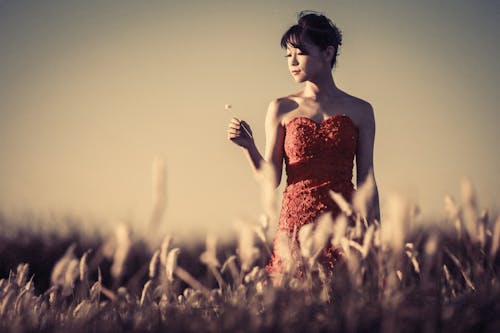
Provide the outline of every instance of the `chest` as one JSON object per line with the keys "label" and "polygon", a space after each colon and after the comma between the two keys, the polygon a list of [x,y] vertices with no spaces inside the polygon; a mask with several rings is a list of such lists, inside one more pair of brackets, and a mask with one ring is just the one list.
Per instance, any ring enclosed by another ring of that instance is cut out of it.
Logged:
{"label": "chest", "polygon": [[328,117],[319,123],[307,117],[296,117],[289,121],[285,128],[285,134],[284,149],[286,158],[291,162],[303,159],[331,159],[332,157],[347,158],[352,158],[355,154],[357,142],[357,130],[351,118],[344,114],[338,114]]}

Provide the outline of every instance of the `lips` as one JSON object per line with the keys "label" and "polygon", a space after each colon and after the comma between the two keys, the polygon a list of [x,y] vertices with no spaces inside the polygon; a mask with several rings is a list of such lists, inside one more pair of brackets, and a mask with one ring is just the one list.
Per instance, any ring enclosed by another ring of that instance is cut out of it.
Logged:
{"label": "lips", "polygon": [[299,70],[294,70],[290,72],[293,74],[297,74],[301,71]]}

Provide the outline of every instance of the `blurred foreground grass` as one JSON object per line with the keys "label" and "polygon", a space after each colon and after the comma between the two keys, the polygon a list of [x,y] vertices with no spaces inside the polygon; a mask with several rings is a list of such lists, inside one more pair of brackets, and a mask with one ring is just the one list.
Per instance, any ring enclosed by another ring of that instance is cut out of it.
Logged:
{"label": "blurred foreground grass", "polygon": [[[271,244],[268,238],[268,224],[265,218],[259,223],[241,225],[238,237],[223,245],[210,235],[204,243],[193,244],[178,242],[170,234],[156,242],[143,235],[133,234],[125,224],[106,234],[83,232],[77,227],[78,221],[67,221],[65,232],[55,229],[35,229],[0,215],[0,331],[36,332],[161,332],[429,332],[500,332],[500,276],[499,267],[500,217],[479,207],[471,184],[463,183],[461,203],[457,203],[450,197],[445,198],[446,217],[415,224],[418,208],[400,197],[389,198],[382,224],[377,221],[368,223],[359,206],[347,207],[337,219],[320,218],[316,227],[304,228],[299,236],[301,248],[277,235],[282,258],[290,258],[294,245],[301,255],[300,262],[285,260],[286,272],[273,284],[263,267],[269,261]],[[340,248],[344,258],[336,268],[333,277],[329,277],[318,263],[315,253],[328,243]],[[304,268],[304,278],[297,279],[295,273],[298,262]]]}

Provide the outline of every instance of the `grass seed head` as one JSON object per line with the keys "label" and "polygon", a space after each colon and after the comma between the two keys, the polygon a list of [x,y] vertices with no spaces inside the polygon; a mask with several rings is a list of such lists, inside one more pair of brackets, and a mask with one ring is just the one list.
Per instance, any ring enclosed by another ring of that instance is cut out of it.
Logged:
{"label": "grass seed head", "polygon": [[261,226],[264,232],[267,232],[269,228],[270,221],[270,217],[266,214],[261,214],[259,217],[260,226]]}
{"label": "grass seed head", "polygon": [[119,224],[115,230],[116,244],[116,249],[114,253],[112,266],[111,267],[111,273],[112,277],[116,280],[120,279],[124,272],[126,260],[127,260],[131,246],[130,230],[128,226],[124,224]]}
{"label": "grass seed head", "polygon": [[496,220],[494,224],[493,230],[492,241],[490,251],[490,257],[493,261],[494,260],[497,254],[499,248],[500,242],[500,215],[499,215]]}
{"label": "grass seed head", "polygon": [[373,169],[371,169],[368,175],[362,185],[358,188],[353,197],[353,207],[356,212],[360,213],[363,217],[368,218],[368,213],[371,208],[373,204],[373,200],[375,193],[375,182],[373,174]]}
{"label": "grass seed head", "polygon": [[140,302],[140,305],[143,306],[146,304],[147,304],[151,303],[152,299],[152,288],[153,282],[152,280],[148,280],[145,284],[142,290]]}
{"label": "grass seed head", "polygon": [[346,235],[348,221],[345,215],[343,214],[339,214],[335,220],[333,228],[334,228],[333,233],[333,237],[331,242],[333,247],[337,248],[336,247],[340,246],[341,239]]}
{"label": "grass seed head", "polygon": [[476,196],[475,189],[471,181],[466,177],[461,178],[461,191],[463,207],[464,221],[466,229],[469,235],[473,241],[479,241],[478,228],[478,219],[479,221],[477,202]]}
{"label": "grass seed head", "polygon": [[159,277],[160,273],[161,262],[160,259],[160,250],[156,250],[153,255],[150,261],[149,266],[149,278],[152,279]]}
{"label": "grass seed head", "polygon": [[238,235],[239,233],[238,242],[238,255],[240,259],[242,270],[246,272],[251,268],[255,260],[259,257],[260,253],[259,249],[254,246],[254,231],[251,226],[244,222],[241,222],[237,224]]}
{"label": "grass seed head", "polygon": [[363,241],[362,253],[363,257],[365,259],[370,251],[374,234],[375,228],[375,226],[374,225],[370,225],[370,226],[365,233]]}
{"label": "grass seed head", "polygon": [[245,275],[244,279],[245,283],[249,284],[250,283],[258,279],[261,271],[259,267],[258,266],[254,266],[251,271],[247,274]]}
{"label": "grass seed head", "polygon": [[313,258],[312,257],[314,253],[314,237],[313,231],[314,225],[313,223],[309,223],[304,225],[300,228],[300,229],[298,233],[298,237],[300,245],[300,251],[303,257],[307,259]]}
{"label": "grass seed head", "polygon": [[52,270],[51,277],[51,283],[54,287],[54,285],[64,285],[66,271],[70,262],[76,258],[74,252],[76,245],[72,243],[68,248],[63,256],[54,266]]}
{"label": "grass seed head", "polygon": [[338,193],[332,190],[328,190],[331,197],[339,207],[344,214],[349,217],[352,215],[352,210],[351,206],[346,200],[341,193]]}
{"label": "grass seed head", "polygon": [[26,283],[28,275],[29,267],[30,266],[26,263],[22,264],[20,264],[17,266],[16,275],[16,283],[19,287],[23,287]]}
{"label": "grass seed head", "polygon": [[220,264],[217,258],[216,247],[216,241],[217,243],[216,236],[208,234],[206,240],[206,249],[200,256],[200,261],[209,266],[216,267],[220,267]]}
{"label": "grass seed head", "polygon": [[82,320],[88,319],[91,312],[92,314],[94,307],[92,303],[91,303],[87,300],[82,300],[75,308],[72,313],[74,318]]}
{"label": "grass seed head", "polygon": [[228,257],[224,263],[221,268],[221,272],[224,273],[228,268],[230,262],[232,262],[236,261],[237,257],[234,255],[232,255]]}
{"label": "grass seed head", "polygon": [[456,203],[452,196],[448,194],[446,194],[444,198],[444,209],[447,215],[448,219],[452,221],[458,218],[460,213],[460,208]]}
{"label": "grass seed head", "polygon": [[333,233],[334,227],[333,221],[330,213],[324,213],[319,216],[316,222],[316,227],[314,231],[314,237],[315,251],[319,250],[326,246]]}
{"label": "grass seed head", "polygon": [[98,302],[100,297],[102,287],[100,281],[99,283],[98,281],[94,283],[90,289],[90,298],[91,302]]}
{"label": "grass seed head", "polygon": [[438,234],[432,234],[429,238],[425,244],[424,252],[427,257],[433,257],[435,254],[438,248],[439,243],[439,239],[437,235]]}
{"label": "grass seed head", "polygon": [[79,275],[80,281],[88,281],[88,255],[89,255],[91,251],[89,250],[90,251],[86,251],[81,258],[79,264]]}
{"label": "grass seed head", "polygon": [[160,257],[161,263],[162,265],[166,265],[166,262],[170,245],[172,240],[172,238],[168,233],[164,238],[160,246]]}
{"label": "grass seed head", "polygon": [[174,273],[177,267],[177,261],[180,250],[179,248],[173,248],[168,254],[166,266],[166,271],[167,277],[169,281],[173,281],[174,277]]}
{"label": "grass seed head", "polygon": [[79,275],[79,262],[80,261],[75,258],[70,260],[68,264],[65,272],[64,279],[62,294],[63,296],[67,296],[71,294],[73,292],[74,286],[76,279],[78,279]]}
{"label": "grass seed head", "polygon": [[410,217],[410,204],[407,198],[400,194],[392,193],[388,196],[386,217],[383,224],[381,226],[381,238],[382,246],[390,248],[395,251],[401,251],[404,246],[404,242],[408,228]]}
{"label": "grass seed head", "polygon": [[283,263],[284,270],[287,272],[291,272],[293,269],[295,263],[292,255],[290,243],[290,239],[286,233],[282,231],[278,231],[276,237],[276,251],[278,255],[281,259]]}

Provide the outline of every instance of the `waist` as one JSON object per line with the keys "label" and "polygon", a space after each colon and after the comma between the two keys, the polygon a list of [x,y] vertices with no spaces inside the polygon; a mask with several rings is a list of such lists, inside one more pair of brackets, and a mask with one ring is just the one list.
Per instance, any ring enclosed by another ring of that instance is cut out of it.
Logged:
{"label": "waist", "polygon": [[324,195],[329,196],[329,191],[332,190],[343,195],[345,199],[350,199],[355,191],[356,191],[354,185],[351,180],[332,180],[320,181],[316,179],[305,179],[287,185],[283,191],[283,195],[286,196],[291,194],[295,196],[296,195],[303,195],[322,196]]}
{"label": "waist", "polygon": [[300,182],[309,186],[316,186],[324,183],[339,184],[345,184],[347,183],[352,184],[353,170],[353,163],[348,161],[331,163],[326,163],[323,161],[317,161],[312,160],[303,162],[286,165],[287,179],[287,186],[292,185]]}

